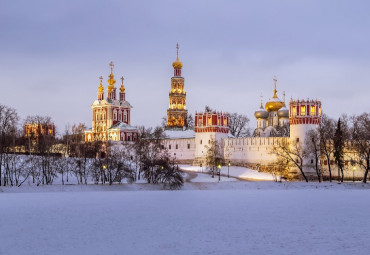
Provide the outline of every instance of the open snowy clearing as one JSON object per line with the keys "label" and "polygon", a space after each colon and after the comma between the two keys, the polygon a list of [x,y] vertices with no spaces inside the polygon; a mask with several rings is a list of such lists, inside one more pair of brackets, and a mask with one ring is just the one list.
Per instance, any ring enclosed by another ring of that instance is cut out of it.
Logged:
{"label": "open snowy clearing", "polygon": [[370,223],[369,217],[370,207],[369,198],[370,192],[368,184],[305,183],[297,182],[276,183],[272,182],[238,182],[216,183],[186,183],[182,190],[176,191],[158,190],[162,187],[146,184],[98,185],[54,185],[46,187],[25,186],[20,188],[2,188],[0,195],[0,254],[160,254],[367,254],[370,249],[369,235]]}

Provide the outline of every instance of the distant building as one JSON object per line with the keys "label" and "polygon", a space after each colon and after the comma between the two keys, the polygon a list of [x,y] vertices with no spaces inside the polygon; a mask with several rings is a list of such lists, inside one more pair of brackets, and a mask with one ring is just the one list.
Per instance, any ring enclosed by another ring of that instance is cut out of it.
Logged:
{"label": "distant building", "polygon": [[53,138],[55,138],[55,126],[56,125],[47,123],[48,124],[36,123],[26,123],[24,126],[24,137],[38,140],[40,137],[41,136],[49,136]]}
{"label": "distant building", "polygon": [[110,62],[111,72],[108,80],[107,93],[107,99],[104,98],[104,88],[102,82],[104,77],[100,77],[100,83],[98,90],[97,100],[94,101],[91,107],[92,109],[92,130],[85,130],[85,141],[105,141],[109,140],[114,141],[133,141],[137,140],[138,130],[136,127],[131,126],[131,109],[132,107],[128,101],[126,101],[126,96],[123,77],[121,77],[121,83],[118,100],[116,97],[116,89],[115,85],[116,81],[114,78],[113,70],[114,64]]}

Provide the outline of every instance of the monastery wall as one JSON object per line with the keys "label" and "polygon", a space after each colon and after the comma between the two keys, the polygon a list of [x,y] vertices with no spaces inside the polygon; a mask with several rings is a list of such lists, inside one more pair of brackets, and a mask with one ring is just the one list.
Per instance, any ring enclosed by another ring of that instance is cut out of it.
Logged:
{"label": "monastery wall", "polygon": [[230,160],[232,165],[247,165],[251,167],[258,165],[264,165],[269,164],[276,160],[276,156],[270,152],[275,144],[280,141],[288,139],[284,137],[246,137],[244,138],[228,138],[223,140],[224,144],[224,155],[226,163]]}
{"label": "monastery wall", "polygon": [[193,162],[195,153],[195,138],[180,138],[178,139],[164,139],[163,142],[164,147],[167,149],[171,158],[175,158],[175,161],[178,163],[190,164]]}

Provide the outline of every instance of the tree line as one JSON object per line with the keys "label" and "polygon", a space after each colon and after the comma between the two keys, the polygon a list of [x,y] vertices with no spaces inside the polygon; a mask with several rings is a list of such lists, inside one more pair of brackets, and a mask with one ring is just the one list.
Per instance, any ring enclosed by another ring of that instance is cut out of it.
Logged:
{"label": "tree line", "polygon": [[[50,133],[43,132],[42,126],[55,125],[50,117],[36,116],[28,116],[21,125],[19,117],[15,109],[0,104],[0,186],[20,186],[26,182],[36,185],[52,185],[58,177],[63,185],[70,182],[73,176],[78,184],[87,184],[91,181],[96,184],[109,184],[125,182],[131,183],[142,178],[153,184],[162,184],[164,188],[177,189],[181,187],[184,181],[181,173],[169,156],[167,150],[163,148],[160,141],[164,138],[163,129],[139,127],[140,131],[138,139],[131,143],[103,141],[84,142],[84,136],[85,124],[76,124],[71,127],[67,126],[65,131],[61,137],[57,137]],[[37,128],[27,134],[23,129],[26,123],[36,124]]]}
{"label": "tree line", "polygon": [[281,140],[275,145],[271,151],[277,158],[276,162],[268,170],[274,174],[288,178],[290,170],[293,168],[298,169],[304,180],[308,183],[308,178],[304,170],[305,166],[310,165],[315,171],[319,183],[324,179],[323,172],[323,165],[327,166],[328,175],[328,179],[331,183],[333,179],[333,171],[332,166],[335,165],[338,171],[338,181],[343,182],[345,177],[344,172],[345,166],[357,167],[363,170],[363,176],[362,181],[366,184],[370,167],[370,112],[349,117],[343,114],[337,121],[323,114],[321,123],[317,129],[309,130],[306,134],[306,139],[302,141],[291,139],[285,139]]}

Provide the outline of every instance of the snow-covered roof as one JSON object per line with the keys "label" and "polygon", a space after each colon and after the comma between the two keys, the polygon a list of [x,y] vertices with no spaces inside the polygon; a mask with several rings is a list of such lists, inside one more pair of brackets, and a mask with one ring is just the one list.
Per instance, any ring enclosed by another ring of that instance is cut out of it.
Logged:
{"label": "snow-covered roof", "polygon": [[119,122],[118,123],[109,128],[110,129],[115,129],[130,130],[137,130],[137,128],[127,124],[128,123]]}
{"label": "snow-covered roof", "polygon": [[164,133],[167,138],[174,139],[178,139],[193,138],[195,137],[195,133],[193,129],[185,129],[187,130],[179,129],[167,129],[169,130],[165,130]]}

